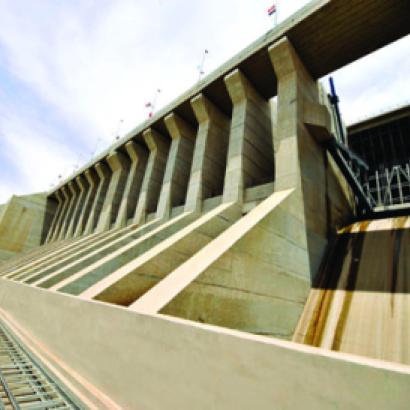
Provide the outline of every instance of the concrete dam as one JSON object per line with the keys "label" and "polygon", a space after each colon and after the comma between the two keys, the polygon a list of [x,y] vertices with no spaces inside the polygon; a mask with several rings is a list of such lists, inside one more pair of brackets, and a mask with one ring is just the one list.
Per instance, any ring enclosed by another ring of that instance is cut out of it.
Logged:
{"label": "concrete dam", "polygon": [[[47,193],[13,197],[0,208],[0,322],[7,347],[13,343],[28,355],[16,354],[17,348],[6,349],[16,367],[11,374],[0,365],[0,396],[5,406],[18,409],[25,401],[41,408],[150,409],[319,409],[408,408],[410,373],[410,234],[410,107],[404,106],[348,126],[342,122],[334,89],[329,95],[319,80],[336,70],[409,34],[410,5],[404,0],[390,1],[315,0],[265,35]],[[47,397],[28,380],[27,363],[32,362],[46,385],[58,386]],[[15,378],[26,383],[23,394]]]}

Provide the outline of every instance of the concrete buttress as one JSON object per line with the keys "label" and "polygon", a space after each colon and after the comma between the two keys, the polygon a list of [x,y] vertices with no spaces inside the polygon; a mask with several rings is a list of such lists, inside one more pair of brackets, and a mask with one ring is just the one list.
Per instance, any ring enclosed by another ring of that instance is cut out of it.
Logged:
{"label": "concrete buttress", "polygon": [[88,187],[85,199],[84,204],[80,210],[79,220],[78,221],[74,235],[76,237],[80,236],[83,232],[87,222],[90,215],[91,207],[92,207],[97,190],[98,180],[97,176],[91,167],[84,172],[85,177],[88,183]]}
{"label": "concrete buttress", "polygon": [[81,212],[85,202],[87,192],[88,184],[87,180],[82,176],[80,175],[76,177],[75,181],[79,188],[79,195],[67,232],[65,237],[70,238],[74,236],[74,233],[78,223]]}
{"label": "concrete buttress", "polygon": [[133,217],[135,212],[138,199],[140,193],[148,158],[148,153],[142,146],[130,140],[125,146],[127,152],[131,162],[130,168],[119,210],[117,219],[115,225],[116,228],[124,227],[129,219]]}
{"label": "concrete buttress", "polygon": [[140,193],[134,218],[134,223],[140,224],[145,222],[147,213],[156,211],[164,174],[169,146],[169,141],[163,136],[152,128],[148,128],[143,134],[144,140],[149,150],[149,154],[148,161]]}
{"label": "concrete buttress", "polygon": [[114,152],[107,157],[107,161],[110,167],[112,174],[110,182],[97,227],[97,232],[101,232],[110,229],[111,225],[116,220],[124,191],[127,179],[129,168],[129,160],[125,155],[119,152]]}
{"label": "concrete buttress", "polygon": [[71,197],[69,204],[66,217],[64,219],[63,225],[59,235],[59,239],[63,239],[67,237],[67,235],[68,229],[73,217],[74,213],[79,197],[79,189],[75,181],[70,181],[68,184],[68,189],[70,193],[70,197]]}
{"label": "concrete buttress", "polygon": [[109,184],[110,177],[110,173],[106,165],[99,161],[95,166],[95,170],[98,176],[99,180],[97,191],[95,195],[93,203],[84,233],[88,234],[94,231],[103,206]]}
{"label": "concrete buttress", "polygon": [[64,219],[65,219],[69,205],[69,197],[67,193],[67,187],[63,186],[61,189],[63,205],[61,213],[57,222],[55,230],[51,239],[52,241],[57,240],[61,231]]}
{"label": "concrete buttress", "polygon": [[227,89],[233,104],[233,109],[229,141],[228,155],[223,197],[223,202],[237,202],[242,203],[244,190],[249,187],[273,181],[274,171],[274,163],[272,137],[269,103],[259,95],[253,86],[239,69],[235,69],[224,78]]}
{"label": "concrete buttress", "polygon": [[55,214],[50,228],[46,238],[45,243],[47,243],[51,241],[52,237],[58,223],[60,216],[61,215],[63,206],[64,206],[63,199],[61,192],[58,189],[55,194],[58,204],[57,209]]}
{"label": "concrete buttress", "polygon": [[229,133],[229,120],[217,107],[201,93],[190,101],[195,115],[199,124],[195,145],[185,208],[187,212],[194,212],[202,210],[202,201],[207,198],[217,196],[222,194],[223,189]]}
{"label": "concrete buttress", "polygon": [[196,132],[192,127],[176,114],[173,113],[165,117],[165,123],[172,140],[168,156],[157,212],[157,219],[169,218],[172,207],[183,205],[185,202],[187,192],[188,184],[192,161],[193,150]]}
{"label": "concrete buttress", "polygon": [[[332,202],[329,198],[333,198],[337,195],[342,196],[339,192],[326,192],[330,180],[335,177],[331,169],[326,167],[326,154],[325,150],[308,131],[304,123],[304,114],[308,105],[320,105],[320,96],[318,84],[310,75],[287,38],[283,38],[269,48],[269,54],[278,82],[277,123],[281,125],[277,127],[275,165],[275,190],[295,188],[291,204],[287,212],[283,217],[288,219],[290,224],[294,224],[294,229],[305,234],[306,263],[300,266],[297,273],[311,282],[317,273],[326,246],[329,225],[328,216],[331,211]],[[340,187],[337,183],[331,186]],[[325,188],[318,190],[318,186]]]}

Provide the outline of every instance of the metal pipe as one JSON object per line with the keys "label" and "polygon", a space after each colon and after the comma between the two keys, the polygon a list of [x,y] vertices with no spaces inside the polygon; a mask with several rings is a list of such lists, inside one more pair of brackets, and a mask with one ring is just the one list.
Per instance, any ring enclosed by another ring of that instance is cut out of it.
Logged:
{"label": "metal pipe", "polygon": [[333,77],[329,77],[330,88],[331,92],[329,96],[329,100],[332,105],[333,105],[335,113],[338,130],[341,138],[342,143],[344,143],[347,147],[347,138],[344,132],[343,124],[342,123],[341,116],[339,108],[339,97],[337,96],[335,87]]}

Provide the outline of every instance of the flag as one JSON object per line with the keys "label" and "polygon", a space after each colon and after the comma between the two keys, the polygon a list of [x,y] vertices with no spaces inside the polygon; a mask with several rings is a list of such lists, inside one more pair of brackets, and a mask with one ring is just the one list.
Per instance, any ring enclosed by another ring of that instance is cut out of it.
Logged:
{"label": "flag", "polygon": [[269,16],[273,15],[276,11],[276,5],[274,4],[268,9],[267,13],[268,11]]}

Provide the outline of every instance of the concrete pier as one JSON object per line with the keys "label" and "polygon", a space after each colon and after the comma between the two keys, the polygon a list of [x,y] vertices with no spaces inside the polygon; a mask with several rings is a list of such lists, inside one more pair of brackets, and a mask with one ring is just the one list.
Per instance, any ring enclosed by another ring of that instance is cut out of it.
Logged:
{"label": "concrete pier", "polygon": [[[295,189],[292,207],[287,214],[288,224],[294,226],[294,232],[305,232],[304,245],[306,249],[307,260],[300,265],[299,274],[311,283],[317,272],[327,244],[328,231],[331,221],[335,224],[341,224],[350,216],[352,207],[349,201],[348,193],[340,183],[333,183],[334,180],[341,179],[332,166],[327,165],[329,160],[324,149],[307,130],[304,125],[305,113],[309,107],[321,107],[320,95],[317,81],[313,80],[301,61],[288,39],[283,38],[269,48],[270,57],[278,82],[278,94],[277,121],[280,125],[277,129],[277,145],[275,159],[276,168],[275,183],[275,189]],[[336,203],[343,204],[344,212],[337,211]],[[327,128],[328,123],[318,123],[317,127]],[[324,187],[318,192],[317,186]],[[331,113],[326,113],[329,118]]]}
{"label": "concrete pier", "polygon": [[81,176],[77,176],[75,180],[78,186],[79,190],[78,198],[67,230],[66,237],[69,238],[73,236],[75,231],[82,211],[84,207],[88,188],[88,181]]}
{"label": "concrete pier", "polygon": [[148,153],[142,146],[130,140],[125,146],[126,149],[131,161],[130,169],[128,175],[128,176],[115,225],[118,228],[125,226],[130,219],[133,218],[136,210],[137,203],[141,189],[143,180],[148,158]]}
{"label": "concrete pier", "polygon": [[166,138],[156,131],[150,128],[145,131],[143,135],[146,144],[149,150],[149,157],[140,193],[134,218],[134,223],[139,224],[145,222],[148,213],[156,212],[166,164],[170,143]]}
{"label": "concrete pier", "polygon": [[57,200],[58,204],[53,220],[46,238],[45,243],[49,243],[51,240],[58,224],[58,222],[61,216],[62,210],[64,206],[63,199],[63,197],[60,191],[56,191],[55,193],[55,197]]}
{"label": "concrete pier", "polygon": [[107,166],[100,162],[95,165],[95,170],[97,174],[99,181],[97,191],[95,195],[93,203],[87,223],[85,229],[85,233],[88,234],[94,231],[98,222],[100,215],[105,199],[108,188],[110,181],[110,174]]}
{"label": "concrete pier", "polygon": [[186,197],[192,161],[193,150],[195,139],[196,131],[181,118],[174,114],[171,114],[164,119],[167,128],[172,140],[167,160],[166,167],[157,209],[156,217],[160,219],[169,218],[172,207],[180,206],[184,205]]}
{"label": "concrete pier", "polygon": [[76,229],[74,235],[76,237],[80,236],[83,232],[89,217],[97,190],[98,178],[93,169],[89,169],[84,172],[85,178],[88,184],[88,187],[83,207],[80,210],[80,214]]}
{"label": "concrete pier", "polygon": [[223,198],[223,202],[243,202],[244,189],[253,186],[273,181],[274,169],[274,162],[271,125],[269,105],[256,91],[244,75],[237,69],[225,77],[225,82],[233,105],[233,109],[230,132],[228,155]]}
{"label": "concrete pier", "polygon": [[195,145],[185,208],[185,211],[198,212],[202,210],[202,204],[205,199],[222,195],[223,189],[229,134],[230,120],[221,111],[202,94],[191,100],[192,107],[199,125]]}
{"label": "concrete pier", "polygon": [[63,223],[66,216],[69,205],[69,197],[67,193],[68,187],[65,186],[61,188],[61,189],[63,205],[60,216],[59,217],[57,221],[55,230],[53,233],[51,240],[56,240],[59,238]]}
{"label": "concrete pier", "polygon": [[72,220],[76,207],[79,197],[79,189],[75,181],[71,181],[68,183],[69,199],[69,204],[67,210],[66,216],[65,216],[63,221],[61,230],[59,234],[59,240],[67,237],[68,228]]}
{"label": "concrete pier", "polygon": [[111,170],[112,174],[106,195],[102,208],[101,213],[96,230],[98,233],[109,229],[116,220],[127,180],[129,168],[129,160],[125,155],[119,152],[115,152],[107,157],[107,161]]}

